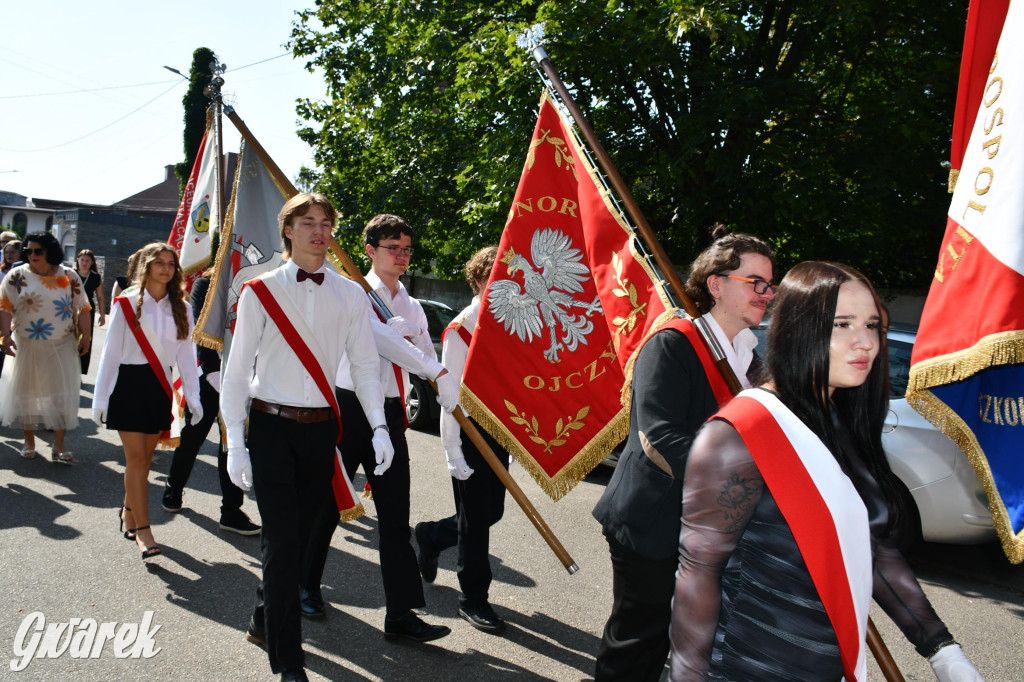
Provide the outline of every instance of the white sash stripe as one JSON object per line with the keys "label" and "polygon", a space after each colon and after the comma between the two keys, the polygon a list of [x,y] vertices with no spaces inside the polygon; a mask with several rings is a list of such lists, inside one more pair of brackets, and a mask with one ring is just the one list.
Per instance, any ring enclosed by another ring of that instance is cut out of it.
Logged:
{"label": "white sash stripe", "polygon": [[859,648],[856,667],[857,680],[867,680],[865,643],[873,586],[871,545],[867,510],[855,488],[821,440],[773,394],[763,390],[751,389],[738,394],[757,400],[771,413],[791,443],[830,512],[835,526],[850,588],[857,620]]}

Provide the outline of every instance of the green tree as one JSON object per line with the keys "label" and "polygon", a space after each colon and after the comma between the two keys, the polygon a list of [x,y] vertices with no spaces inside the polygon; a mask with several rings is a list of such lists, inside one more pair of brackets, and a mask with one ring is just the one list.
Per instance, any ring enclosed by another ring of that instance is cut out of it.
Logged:
{"label": "green tree", "polygon": [[709,240],[705,226],[720,221],[770,239],[780,252],[780,269],[806,258],[843,260],[861,268],[880,286],[926,286],[944,225],[947,154],[966,4],[870,0],[697,3],[688,1],[482,0],[358,3],[326,0],[299,16],[292,33],[293,53],[326,75],[328,100],[300,102],[299,113],[314,124],[299,133],[314,149],[320,173],[304,170],[304,180],[336,199],[343,215],[341,241],[352,248],[365,221],[377,212],[401,213],[417,227],[417,266],[454,276],[467,256],[484,243],[497,241],[513,196],[535,120],[540,86],[528,55],[514,46],[516,32],[539,21],[545,22],[549,54],[674,262],[685,266]]}
{"label": "green tree", "polygon": [[183,196],[185,188],[206,129],[206,111],[211,101],[204,93],[205,87],[211,82],[212,76],[211,63],[216,61],[216,54],[208,48],[202,47],[195,50],[189,75],[189,88],[183,98],[184,119],[183,144],[185,157],[183,161],[175,165],[175,171],[180,183],[179,197]]}

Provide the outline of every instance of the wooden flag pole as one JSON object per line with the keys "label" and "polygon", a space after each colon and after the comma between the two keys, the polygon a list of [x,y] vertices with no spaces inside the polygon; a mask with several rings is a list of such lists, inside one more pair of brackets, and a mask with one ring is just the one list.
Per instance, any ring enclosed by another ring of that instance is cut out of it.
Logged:
{"label": "wooden flag pole", "polygon": [[[566,569],[571,576],[580,568],[569,554],[506,468],[499,460],[473,422],[465,414],[457,405],[453,413],[462,429],[477,447],[489,465]],[[257,155],[274,178],[276,183],[290,196],[294,196],[298,191],[255,138],[232,107],[225,107],[225,113]],[[388,319],[394,316],[373,290],[352,259],[331,234],[328,247],[342,265],[352,280],[358,283],[369,295],[374,306]],[[430,380],[431,386],[436,390],[436,384]]]}
{"label": "wooden flag pole", "polygon": [[[610,158],[555,70],[549,56],[541,45],[535,43],[531,45],[534,58],[549,80],[573,118],[596,157],[612,186],[622,200],[643,239],[682,305],[708,344],[719,369],[734,396],[741,390],[741,386],[714,335],[702,320],[700,312],[685,291],[681,281],[664,251]],[[872,620],[868,618],[867,643],[887,682],[906,682]]]}

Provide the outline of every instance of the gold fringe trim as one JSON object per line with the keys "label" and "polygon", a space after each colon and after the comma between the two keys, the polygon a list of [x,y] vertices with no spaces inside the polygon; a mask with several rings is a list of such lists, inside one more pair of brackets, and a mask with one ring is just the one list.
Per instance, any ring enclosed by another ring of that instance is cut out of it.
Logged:
{"label": "gold fringe trim", "polygon": [[948,179],[948,193],[953,195],[958,179],[959,173],[959,169],[951,168],[949,172]]}
{"label": "gold fringe trim", "polygon": [[912,395],[908,390],[907,398],[912,407],[956,444],[966,456],[982,483],[989,500],[989,509],[993,518],[993,522],[1005,554],[1011,563],[1018,564],[1024,562],[1024,529],[1014,534],[1007,509],[996,487],[990,467],[981,447],[972,431],[954,410],[950,408],[929,390],[919,390]]}
{"label": "gold fringe trim", "polygon": [[970,348],[916,363],[911,369],[907,390],[908,401],[919,392],[935,386],[962,381],[994,366],[1024,363],[1024,330],[1016,330],[989,335],[980,339]]}
{"label": "gold fringe trim", "polygon": [[220,287],[220,282],[226,261],[228,261],[231,253],[234,218],[240,173],[242,169],[242,155],[244,148],[244,144],[240,152],[233,184],[234,189],[222,220],[219,245],[214,265],[214,270],[200,317],[195,324],[192,339],[196,344],[218,351],[223,351],[224,340],[222,336],[205,332],[204,330]]}
{"label": "gold fringe trim", "polygon": [[620,395],[620,401],[627,415],[629,414],[631,407],[633,370],[637,358],[640,351],[649,338],[667,324],[677,317],[686,317],[681,308],[669,308],[655,319],[646,335],[627,361],[624,371],[624,381]]}
{"label": "gold fringe trim", "polygon": [[343,523],[353,521],[364,515],[365,515],[365,509],[361,503],[357,503],[355,506],[340,513],[340,522]]}
{"label": "gold fringe trim", "polygon": [[610,453],[612,449],[628,435],[628,413],[621,410],[553,477],[549,477],[542,467],[505,426],[467,386],[463,383],[460,401],[466,408],[469,416],[487,431],[533,478],[545,493],[556,502],[566,495]]}

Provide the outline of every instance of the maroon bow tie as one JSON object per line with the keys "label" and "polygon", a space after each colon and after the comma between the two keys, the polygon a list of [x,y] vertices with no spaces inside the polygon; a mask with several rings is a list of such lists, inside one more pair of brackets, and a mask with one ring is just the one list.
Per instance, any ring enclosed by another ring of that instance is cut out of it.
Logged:
{"label": "maroon bow tie", "polygon": [[322,284],[324,277],[324,273],[310,273],[300,268],[297,270],[297,282],[302,282],[307,279],[312,280],[315,284],[320,285]]}

